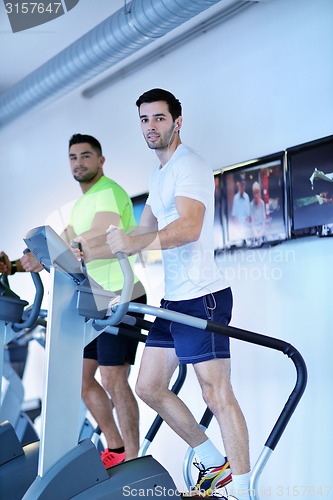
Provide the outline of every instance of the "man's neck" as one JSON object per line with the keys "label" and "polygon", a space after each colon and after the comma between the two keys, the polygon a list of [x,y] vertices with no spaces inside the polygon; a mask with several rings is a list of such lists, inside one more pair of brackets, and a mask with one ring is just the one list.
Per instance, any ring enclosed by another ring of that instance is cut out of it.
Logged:
{"label": "man's neck", "polygon": [[166,148],[160,149],[156,149],[155,152],[160,162],[162,168],[167,162],[168,162],[178,147],[181,143],[181,141],[179,137],[178,139],[174,141],[171,145]]}
{"label": "man's neck", "polygon": [[80,186],[83,194],[84,194],[90,190],[99,180],[104,174],[102,172],[101,174],[97,174],[92,180],[88,182],[84,182],[80,183]]}

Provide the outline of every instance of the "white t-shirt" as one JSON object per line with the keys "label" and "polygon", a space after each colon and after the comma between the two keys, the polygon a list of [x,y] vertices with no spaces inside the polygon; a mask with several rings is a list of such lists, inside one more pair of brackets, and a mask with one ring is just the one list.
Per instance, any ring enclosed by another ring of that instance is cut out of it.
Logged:
{"label": "white t-shirt", "polygon": [[214,257],[214,234],[213,230],[214,216],[214,180],[212,170],[197,153],[181,143],[167,163],[162,168],[158,167],[152,173],[149,186],[149,194],[147,202],[158,222],[158,230],[162,229],[179,217],[175,203],[175,197],[180,196],[191,198],[202,202],[206,207],[201,235],[197,241],[175,248],[162,251],[165,279],[165,299],[175,301],[192,299],[223,289],[228,286],[221,272],[216,265]]}

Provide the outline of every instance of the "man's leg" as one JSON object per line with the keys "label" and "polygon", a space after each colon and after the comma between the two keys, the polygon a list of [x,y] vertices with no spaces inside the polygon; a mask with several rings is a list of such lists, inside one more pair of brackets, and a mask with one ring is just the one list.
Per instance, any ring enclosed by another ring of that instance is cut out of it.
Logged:
{"label": "man's leg", "polygon": [[137,402],[128,382],[128,377],[130,369],[130,365],[127,364],[119,366],[99,366],[103,386],[110,395],[117,414],[117,419],[123,439],[126,455],[126,460],[134,458],[138,456],[139,444],[139,412]]}
{"label": "man's leg", "polygon": [[183,401],[168,388],[173,373],[178,364],[178,359],[173,348],[146,347],[143,354],[136,390],[140,398],[161,415],[165,421],[189,446],[201,452],[199,456],[206,453],[215,465],[207,468],[198,463],[199,477],[192,493],[202,492],[204,490],[206,494],[210,494],[215,488],[221,488],[231,482],[231,475],[228,461],[224,457],[208,439],[190,411]]}
{"label": "man's leg", "polygon": [[109,449],[116,449],[124,446],[122,438],[119,432],[114,419],[112,405],[108,395],[95,378],[95,374],[98,366],[97,360],[89,359],[84,359],[83,366],[82,397],[87,407],[98,424],[105,437]]}
{"label": "man's leg", "polygon": [[173,393],[169,388],[171,378],[179,362],[177,357],[174,348],[145,347],[142,358],[136,387],[136,391],[139,397],[149,406],[154,409],[175,432],[193,448],[204,442],[207,438],[190,411],[180,398]]}
{"label": "man's leg", "polygon": [[233,392],[230,380],[230,359],[213,359],[205,362],[194,364],[194,369],[201,387],[204,400],[216,418],[220,428],[225,449],[231,468],[233,475],[239,475],[250,472],[249,445],[248,433],[245,419]]}

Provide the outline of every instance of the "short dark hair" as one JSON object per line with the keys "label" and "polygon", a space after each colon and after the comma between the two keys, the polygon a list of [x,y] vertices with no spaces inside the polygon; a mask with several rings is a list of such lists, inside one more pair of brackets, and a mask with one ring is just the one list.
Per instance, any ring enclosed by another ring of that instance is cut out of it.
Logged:
{"label": "short dark hair", "polygon": [[69,143],[69,149],[70,149],[72,145],[77,144],[86,143],[90,144],[93,149],[97,152],[99,156],[102,156],[102,148],[100,142],[94,137],[90,135],[86,134],[81,134],[77,133],[79,134],[75,134],[70,138]]}
{"label": "short dark hair", "polygon": [[168,105],[169,111],[172,116],[173,120],[175,120],[182,115],[182,107],[180,101],[170,92],[166,90],[158,88],[154,88],[144,93],[137,99],[136,104],[138,108],[144,103],[150,103],[160,101],[165,101]]}
{"label": "short dark hair", "polygon": [[246,181],[246,177],[244,173],[240,173],[242,174],[238,174],[237,178],[237,182],[241,183],[245,183]]}

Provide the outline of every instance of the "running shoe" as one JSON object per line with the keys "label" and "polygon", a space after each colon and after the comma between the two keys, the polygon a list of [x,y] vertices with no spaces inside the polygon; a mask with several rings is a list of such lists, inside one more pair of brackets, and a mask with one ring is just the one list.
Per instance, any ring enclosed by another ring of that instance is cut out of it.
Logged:
{"label": "running shoe", "polygon": [[193,493],[199,496],[204,497],[214,496],[214,491],[224,487],[232,481],[232,476],[228,459],[222,466],[210,467],[206,469],[202,463],[194,462],[195,467],[197,467],[199,471],[199,475],[197,483],[193,489]]}
{"label": "running shoe", "polygon": [[106,449],[101,453],[101,459],[103,463],[105,468],[107,469],[125,461],[126,452],[120,453],[115,453]]}

